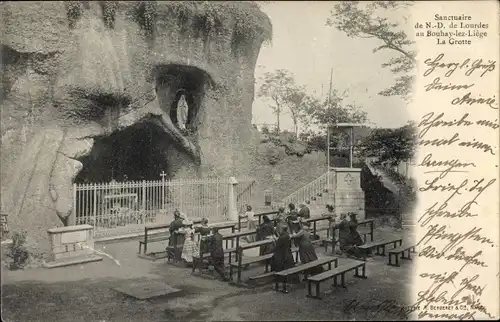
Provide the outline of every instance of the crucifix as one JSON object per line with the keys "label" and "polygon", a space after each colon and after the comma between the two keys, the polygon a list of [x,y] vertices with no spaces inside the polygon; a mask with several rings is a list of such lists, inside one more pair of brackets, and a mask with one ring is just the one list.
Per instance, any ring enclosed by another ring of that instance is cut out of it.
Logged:
{"label": "crucifix", "polygon": [[167,175],[163,170],[160,175],[162,178],[162,180],[165,180],[165,178]]}

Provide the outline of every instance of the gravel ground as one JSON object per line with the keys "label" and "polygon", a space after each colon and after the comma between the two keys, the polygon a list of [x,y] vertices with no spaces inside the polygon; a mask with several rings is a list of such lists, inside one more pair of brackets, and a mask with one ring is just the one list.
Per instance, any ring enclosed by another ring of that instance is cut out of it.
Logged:
{"label": "gravel ground", "polygon": [[[326,293],[322,300],[308,299],[303,284],[293,285],[290,294],[277,293],[272,288],[272,282],[253,289],[238,288],[220,281],[191,276],[191,270],[166,264],[164,260],[153,262],[137,258],[137,241],[104,244],[97,247],[116,258],[120,265],[107,258],[100,262],[70,267],[51,269],[36,268],[19,271],[2,270],[2,316],[5,321],[201,321],[288,320],[358,320],[367,319],[400,320],[402,316],[392,309],[373,306],[384,301],[401,305],[408,304],[406,298],[411,281],[412,262],[405,262],[398,268],[386,266],[386,258],[378,257],[370,258],[367,264],[367,280],[353,278],[350,273],[347,279],[347,289],[333,289],[327,284],[321,286]],[[112,288],[133,281],[152,281],[161,281],[181,290],[179,294],[146,300],[139,300],[117,293]],[[401,232],[380,228],[375,233],[376,239],[392,236],[401,236]],[[250,268],[243,276],[253,275],[264,271],[262,266]],[[323,249],[318,247],[318,255],[323,256]]]}

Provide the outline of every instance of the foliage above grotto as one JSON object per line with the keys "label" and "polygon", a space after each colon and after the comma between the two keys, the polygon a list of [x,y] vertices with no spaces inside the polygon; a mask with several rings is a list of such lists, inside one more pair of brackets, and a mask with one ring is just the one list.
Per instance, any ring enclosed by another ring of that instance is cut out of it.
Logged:
{"label": "foliage above grotto", "polygon": [[[194,36],[206,38],[212,36],[229,36],[235,44],[251,43],[255,41],[270,41],[272,37],[272,26],[270,20],[259,8],[257,4],[249,1],[237,2],[207,1],[137,1],[131,2],[103,1],[99,3],[106,27],[113,29],[116,15],[119,10],[124,11],[126,15],[140,25],[146,36],[154,37],[158,26],[174,21],[181,34],[192,32]],[[70,28],[74,28],[78,20],[83,14],[84,10],[90,8],[89,1],[69,1],[65,3]]]}

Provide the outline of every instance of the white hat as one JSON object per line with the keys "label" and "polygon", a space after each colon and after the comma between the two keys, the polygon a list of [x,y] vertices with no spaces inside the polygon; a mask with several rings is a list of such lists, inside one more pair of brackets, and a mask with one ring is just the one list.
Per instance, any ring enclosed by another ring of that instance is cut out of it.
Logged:
{"label": "white hat", "polygon": [[186,226],[193,225],[193,222],[191,220],[187,219],[183,219],[182,223]]}

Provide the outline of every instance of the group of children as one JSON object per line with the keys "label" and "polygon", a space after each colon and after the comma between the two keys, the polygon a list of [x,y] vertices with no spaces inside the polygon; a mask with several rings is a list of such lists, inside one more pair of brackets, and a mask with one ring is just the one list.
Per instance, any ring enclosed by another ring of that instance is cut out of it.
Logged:
{"label": "group of children", "polygon": [[[263,216],[263,223],[258,225],[254,218],[252,207],[248,205],[245,213],[240,215],[248,220],[248,229],[256,229],[256,234],[247,239],[248,243],[256,240],[273,239],[272,243],[260,247],[260,255],[272,253],[271,266],[271,271],[280,271],[296,266],[292,253],[292,245],[298,247],[300,263],[304,264],[318,259],[312,240],[318,236],[310,236],[310,224],[305,220],[310,217],[310,212],[306,205],[300,203],[298,212],[292,202],[288,207],[288,212],[281,206],[272,221],[268,216]],[[186,264],[192,264],[194,255],[210,252],[210,264],[224,281],[229,279],[225,276],[224,262],[223,237],[216,227],[209,227],[207,218],[202,219],[201,225],[194,226],[192,221],[188,220],[185,215],[176,210],[174,214],[174,220],[170,226],[170,237],[168,251],[174,249],[182,250],[179,257],[175,252],[168,255],[174,258],[181,258]],[[349,256],[364,259],[364,254],[356,247],[364,243],[357,231],[356,213],[340,214],[340,222],[336,222],[333,206],[327,205],[328,212],[322,215],[328,218],[331,230],[339,229],[339,239],[340,249]],[[323,269],[319,267],[308,273],[313,274],[320,273]],[[199,242],[194,239],[197,232],[206,238],[201,238]]]}

